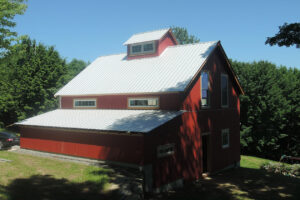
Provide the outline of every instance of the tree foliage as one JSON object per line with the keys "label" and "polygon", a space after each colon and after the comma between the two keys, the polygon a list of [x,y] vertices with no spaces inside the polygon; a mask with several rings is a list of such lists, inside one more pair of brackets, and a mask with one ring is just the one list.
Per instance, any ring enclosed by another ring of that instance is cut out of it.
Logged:
{"label": "tree foliage", "polygon": [[242,86],[245,92],[245,95],[240,96],[241,104],[241,137],[242,153],[251,154],[270,158],[277,159],[284,154],[296,156],[300,156],[300,137],[299,133],[300,127],[300,71],[297,69],[288,69],[285,67],[276,67],[275,65],[265,61],[249,63],[238,62],[234,61],[232,65],[240,80]]}
{"label": "tree foliage", "polygon": [[15,27],[16,23],[12,21],[15,16],[15,15],[19,15],[24,13],[27,7],[23,2],[25,1],[23,0],[0,0],[0,51],[2,51],[5,49],[9,48],[11,42],[14,36],[18,35],[17,34],[16,32],[11,31],[11,28]]}
{"label": "tree foliage", "polygon": [[65,82],[65,77],[67,70],[65,60],[61,58],[58,52],[52,46],[48,47],[27,37],[24,37],[9,49],[11,50],[0,60],[0,92],[0,120],[5,126],[15,122],[52,109],[57,108],[57,100],[53,97],[58,88],[62,87]]}
{"label": "tree foliage", "polygon": [[200,41],[201,40],[196,37],[196,36],[188,34],[188,32],[186,28],[178,27],[172,27],[172,32],[177,40],[178,43],[181,44],[185,44],[196,43]]}
{"label": "tree foliage", "polygon": [[66,74],[66,78],[65,78],[67,82],[71,80],[73,78],[85,68],[85,67],[89,64],[81,60],[75,59],[72,60],[72,61],[67,64],[67,69],[68,73]]}
{"label": "tree foliage", "polygon": [[288,47],[292,45],[296,45],[299,49],[300,47],[300,23],[292,23],[288,24],[286,23],[281,26],[279,26],[279,31],[276,35],[272,37],[268,37],[265,43],[265,44],[269,44],[272,46],[278,44],[276,45],[282,46],[286,46]]}

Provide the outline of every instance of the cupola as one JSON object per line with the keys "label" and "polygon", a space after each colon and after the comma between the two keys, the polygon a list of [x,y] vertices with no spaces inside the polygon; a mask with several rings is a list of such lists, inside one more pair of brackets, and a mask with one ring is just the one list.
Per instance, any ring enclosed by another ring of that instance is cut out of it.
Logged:
{"label": "cupola", "polygon": [[172,32],[171,28],[165,29],[164,29],[134,34],[123,44],[127,46],[127,59],[143,58],[148,57],[158,56],[169,46],[177,45],[177,43],[176,39],[172,33]]}

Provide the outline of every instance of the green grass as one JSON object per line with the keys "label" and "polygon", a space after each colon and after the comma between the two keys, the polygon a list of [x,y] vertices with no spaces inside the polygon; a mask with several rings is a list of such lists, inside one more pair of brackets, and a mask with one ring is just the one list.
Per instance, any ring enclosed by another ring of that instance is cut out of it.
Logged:
{"label": "green grass", "polygon": [[[47,199],[51,200],[68,199],[118,199],[121,197],[115,192],[109,190],[109,183],[115,175],[108,169],[69,162],[58,161],[57,159],[44,158],[4,151],[0,151],[0,158],[12,161],[4,163],[0,162],[0,199],[6,200],[31,199]],[[155,196],[151,199],[192,199],[215,200],[220,199],[224,200],[229,199],[240,199],[244,200],[259,199],[299,199],[300,195],[300,179],[276,174],[269,173],[260,169],[260,165],[266,162],[276,162],[270,160],[249,156],[241,156],[241,167],[237,169],[232,169],[215,174],[206,179],[200,179],[198,183],[186,184],[184,188]]]}
{"label": "green grass", "polygon": [[265,163],[271,162],[272,163],[278,163],[275,161],[262,158],[260,158],[252,156],[241,156],[241,163],[240,161],[241,167],[245,168],[260,169],[260,166]]}
{"label": "green grass", "polygon": [[195,199],[210,200],[220,200],[218,199],[227,200],[231,199],[248,200],[253,200],[262,199],[260,200],[270,199],[274,200],[279,199],[293,199],[297,200],[300,199],[300,179],[276,174],[268,173],[264,170],[260,169],[260,165],[267,162],[277,162],[269,160],[250,156],[241,156],[241,167],[237,169],[231,169],[212,175],[206,179],[200,179],[199,182],[187,185],[182,189],[166,193],[157,197],[159,199],[172,199],[177,200],[182,199],[197,200]]}
{"label": "green grass", "polygon": [[0,151],[0,158],[9,160],[12,162],[0,162],[0,199],[16,199],[20,198],[25,199],[27,197],[15,196],[21,194],[26,196],[25,194],[29,190],[34,191],[36,199],[43,197],[50,199],[55,194],[63,196],[68,194],[72,196],[73,195],[78,198],[82,195],[104,195],[109,185],[109,178],[108,174],[112,171],[110,169],[106,169],[95,166],[89,166],[87,165],[69,162],[65,162],[54,159],[37,157],[33,156],[4,151]]}

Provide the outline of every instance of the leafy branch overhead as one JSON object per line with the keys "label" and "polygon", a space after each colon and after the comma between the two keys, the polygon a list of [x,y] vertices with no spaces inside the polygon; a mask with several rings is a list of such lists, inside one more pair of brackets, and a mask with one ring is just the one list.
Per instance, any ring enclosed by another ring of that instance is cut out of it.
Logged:
{"label": "leafy branch overhead", "polygon": [[300,48],[300,23],[291,23],[289,24],[285,23],[284,25],[280,26],[279,27],[279,31],[276,35],[272,37],[268,37],[265,43],[266,44],[268,44],[272,46],[277,44],[279,46],[285,46],[290,47],[288,46],[296,45],[297,48]]}
{"label": "leafy branch overhead", "polygon": [[11,28],[15,27],[16,23],[12,20],[15,16],[16,15],[20,15],[24,13],[27,7],[27,5],[23,3],[25,1],[23,0],[0,0],[0,51],[2,51],[9,48],[10,44],[13,39],[17,34],[16,32],[12,31],[11,32]]}

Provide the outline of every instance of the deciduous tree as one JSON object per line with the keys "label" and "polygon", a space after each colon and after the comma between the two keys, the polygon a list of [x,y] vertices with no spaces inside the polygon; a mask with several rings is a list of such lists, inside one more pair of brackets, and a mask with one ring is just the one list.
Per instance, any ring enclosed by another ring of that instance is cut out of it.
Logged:
{"label": "deciduous tree", "polygon": [[300,48],[300,23],[292,23],[288,24],[286,23],[281,26],[279,26],[279,31],[276,35],[272,37],[268,37],[265,43],[265,44],[269,44],[272,46],[277,44],[279,46],[286,46],[288,47],[292,45],[296,45],[297,48]]}
{"label": "deciduous tree", "polygon": [[0,0],[0,52],[2,52],[9,47],[12,40],[12,39],[18,34],[10,29],[14,27],[15,27],[16,23],[12,19],[16,16],[14,15],[19,15],[24,13],[27,7],[25,3],[24,5],[24,0]]}
{"label": "deciduous tree", "polygon": [[46,46],[27,37],[24,37],[9,49],[10,50],[1,61],[0,72],[0,92],[0,120],[5,126],[15,122],[52,109],[57,108],[57,101],[54,97],[55,92],[66,83],[65,77],[67,70],[65,60],[61,58],[58,52],[51,46]]}

